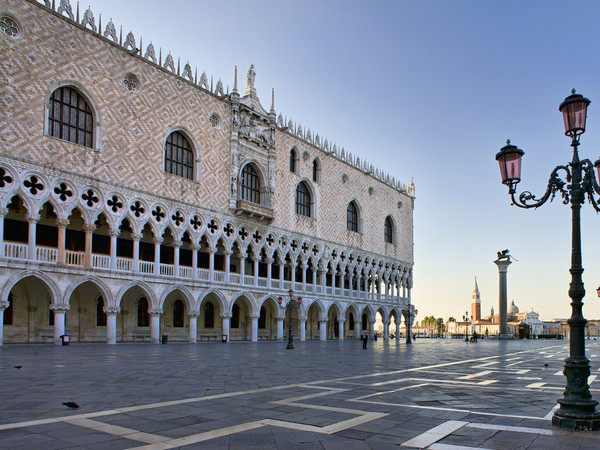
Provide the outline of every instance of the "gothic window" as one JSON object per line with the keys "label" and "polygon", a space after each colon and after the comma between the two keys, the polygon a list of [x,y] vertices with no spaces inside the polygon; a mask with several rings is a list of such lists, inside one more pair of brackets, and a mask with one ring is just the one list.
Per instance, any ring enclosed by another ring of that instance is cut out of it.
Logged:
{"label": "gothic window", "polygon": [[319,162],[316,158],[314,161],[313,159],[313,165],[312,174],[313,172],[312,178],[314,182],[320,182],[320,175],[321,171]]}
{"label": "gothic window", "polygon": [[204,309],[204,328],[214,328],[214,306],[211,302],[207,302]]}
{"label": "gothic window", "polygon": [[92,148],[93,144],[93,133],[94,121],[91,109],[85,99],[78,91],[71,87],[66,86],[57,89],[51,94],[49,105],[48,135],[87,147]]}
{"label": "gothic window", "polygon": [[175,327],[183,327],[184,325],[184,305],[182,301],[180,300],[176,300],[174,301],[172,310],[173,316],[173,321],[172,326]]}
{"label": "gothic window", "polygon": [[384,241],[387,243],[394,243],[394,229],[393,222],[390,216],[389,216],[385,218],[384,227]]}
{"label": "gothic window", "polygon": [[311,195],[309,190],[305,182],[300,182],[297,187],[296,192],[296,213],[307,217],[311,217]]}
{"label": "gothic window", "polygon": [[148,302],[145,297],[141,297],[137,303],[137,327],[148,327],[150,322],[149,318],[148,307]]}
{"label": "gothic window", "polygon": [[104,311],[104,301],[102,296],[99,296],[96,302],[96,326],[100,327],[102,326],[106,326],[107,322],[107,317],[105,312]]}
{"label": "gothic window", "polygon": [[243,168],[242,172],[241,195],[242,200],[245,200],[253,203],[260,204],[260,180],[256,171],[249,163]]}
{"label": "gothic window", "polygon": [[266,329],[266,310],[264,306],[262,306],[260,310],[260,314],[258,320],[258,328],[261,329]]}
{"label": "gothic window", "polygon": [[4,315],[3,322],[4,325],[13,325],[13,303],[14,301],[12,292],[10,292],[8,297],[8,301],[9,305],[8,306],[4,311]]}
{"label": "gothic window", "polygon": [[290,154],[290,159],[289,164],[290,172],[296,173],[297,171],[297,154],[295,149],[291,149]]}
{"label": "gothic window", "polygon": [[191,145],[183,133],[174,130],[167,138],[165,145],[165,172],[168,173],[192,180],[193,178],[193,163],[194,157]]}
{"label": "gothic window", "polygon": [[359,217],[358,216],[358,209],[355,202],[353,201],[348,204],[347,209],[347,229],[350,231],[358,232]]}
{"label": "gothic window", "polygon": [[237,303],[233,305],[232,310],[232,315],[230,323],[230,327],[233,328],[239,328],[240,326],[240,308],[238,304]]}

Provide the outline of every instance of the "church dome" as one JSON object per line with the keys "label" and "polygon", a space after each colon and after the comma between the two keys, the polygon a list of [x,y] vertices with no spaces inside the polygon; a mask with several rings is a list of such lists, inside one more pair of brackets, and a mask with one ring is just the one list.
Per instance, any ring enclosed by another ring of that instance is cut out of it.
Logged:
{"label": "church dome", "polygon": [[514,315],[519,313],[519,308],[515,305],[514,301],[514,299],[508,309],[508,314],[510,314]]}

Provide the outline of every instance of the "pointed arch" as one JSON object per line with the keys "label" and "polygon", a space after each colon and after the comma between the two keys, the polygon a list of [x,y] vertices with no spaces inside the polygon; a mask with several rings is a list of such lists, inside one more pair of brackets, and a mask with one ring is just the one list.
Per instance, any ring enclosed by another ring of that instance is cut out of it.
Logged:
{"label": "pointed arch", "polygon": [[68,286],[64,294],[63,299],[63,304],[70,304],[70,299],[76,289],[83,284],[89,282],[95,285],[98,289],[103,297],[105,306],[116,306],[114,300],[112,292],[107,284],[101,279],[94,276],[88,275],[77,279]]}
{"label": "pointed arch", "polygon": [[60,304],[63,298],[59,287],[47,274],[41,271],[29,269],[14,275],[9,279],[8,279],[3,288],[0,299],[7,303],[9,294],[17,283],[29,277],[37,278],[43,283],[45,284],[51,296],[51,304],[55,305]]}
{"label": "pointed arch", "polygon": [[163,292],[159,301],[158,306],[161,309],[163,309],[164,303],[169,295],[174,292],[178,291],[182,296],[186,303],[186,305],[189,311],[197,311],[197,305],[195,304],[194,297],[190,290],[185,286],[181,284],[177,284],[170,287]]}
{"label": "pointed arch", "polygon": [[153,291],[149,285],[143,281],[131,281],[121,288],[115,298],[115,302],[116,306],[121,306],[121,302],[125,293],[131,289],[137,287],[142,291],[149,302],[149,308],[158,308],[158,301]]}

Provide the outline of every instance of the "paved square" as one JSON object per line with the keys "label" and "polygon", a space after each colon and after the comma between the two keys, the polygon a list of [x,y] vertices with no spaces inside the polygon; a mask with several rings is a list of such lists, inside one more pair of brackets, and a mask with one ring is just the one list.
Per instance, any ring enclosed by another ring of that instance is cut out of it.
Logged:
{"label": "paved square", "polygon": [[[600,448],[600,432],[570,432],[551,428],[550,417],[566,383],[561,368],[569,350],[567,341],[482,341],[472,345],[459,340],[423,339],[410,346],[401,341],[370,342],[368,350],[362,350],[360,341],[297,342],[295,350],[285,350],[286,343],[272,342],[248,343],[76,345],[62,347],[47,345],[5,346],[0,349],[0,448],[196,448],[316,448],[337,449],[409,447],[439,449],[466,448],[520,449],[553,448]],[[592,363],[591,390],[594,399],[600,399],[600,392],[595,381],[600,361],[600,341],[587,341],[587,353]],[[68,409],[61,402],[78,402],[80,409]]]}

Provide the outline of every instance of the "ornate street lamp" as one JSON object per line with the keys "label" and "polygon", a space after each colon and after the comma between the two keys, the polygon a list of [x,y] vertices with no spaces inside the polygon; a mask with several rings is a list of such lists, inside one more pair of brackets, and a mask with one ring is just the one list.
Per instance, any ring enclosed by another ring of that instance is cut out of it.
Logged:
{"label": "ornate street lamp", "polygon": [[466,323],[465,328],[465,342],[468,342],[469,340],[468,332],[469,328],[469,317],[468,310],[463,317],[463,321],[467,322]]}
{"label": "ornate street lamp", "polygon": [[302,297],[294,297],[294,292],[290,289],[288,293],[289,295],[289,299],[284,308],[283,303],[283,298],[281,297],[278,298],[278,302],[280,306],[285,312],[289,312],[288,337],[288,343],[286,349],[294,349],[293,343],[292,324],[292,314],[293,310],[297,308],[299,310],[302,303]]}
{"label": "ornate street lamp", "polygon": [[402,315],[405,317],[406,329],[407,330],[406,341],[407,344],[412,344],[411,327],[415,317],[417,316],[418,312],[411,303],[407,308],[401,310]]}
{"label": "ornate street lamp", "polygon": [[[587,197],[595,211],[600,212],[600,199],[595,199],[593,195],[600,194],[600,189],[593,169],[597,169],[600,180],[600,159],[593,164],[589,159],[580,160],[578,153],[579,140],[585,129],[587,108],[591,101],[574,91],[558,106],[563,115],[565,134],[570,137],[573,150],[572,162],[558,166],[552,171],[545,194],[540,199],[527,190],[515,197],[516,187],[520,179],[521,158],[525,153],[508,142],[495,157],[499,163],[503,184],[507,184],[513,204],[521,208],[536,208],[553,199],[559,192],[565,205],[571,203],[572,215],[572,229],[571,278],[569,296],[572,300],[572,316],[568,321],[570,333],[570,355],[565,361],[564,372],[567,384],[562,398],[557,400],[560,406],[554,413],[551,424],[560,427],[581,430],[600,430],[600,413],[594,410],[598,402],[592,399],[587,381],[590,374],[590,364],[585,355],[585,345],[584,334],[587,321],[583,316],[582,309],[585,292],[582,276],[583,271],[581,252],[580,210]],[[564,180],[558,175],[564,172]]]}

